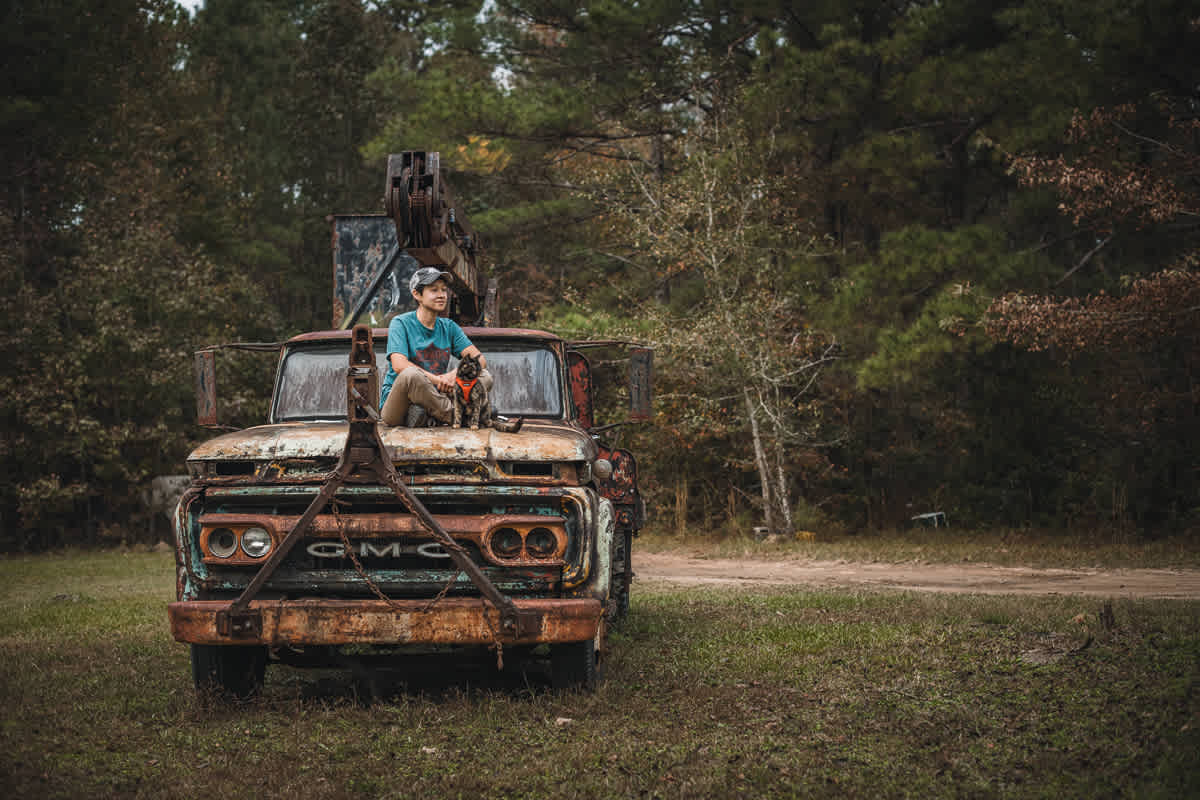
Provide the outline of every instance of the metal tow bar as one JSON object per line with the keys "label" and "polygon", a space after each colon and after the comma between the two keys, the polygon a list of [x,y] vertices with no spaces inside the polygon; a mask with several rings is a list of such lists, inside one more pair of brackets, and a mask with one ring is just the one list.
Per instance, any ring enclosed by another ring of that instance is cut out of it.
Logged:
{"label": "metal tow bar", "polygon": [[511,638],[537,634],[542,618],[538,612],[520,609],[493,584],[462,548],[444,529],[398,475],[381,439],[378,428],[380,418],[370,399],[377,396],[378,377],[370,327],[358,324],[352,331],[352,342],[347,379],[348,436],[340,461],[310,505],[242,593],[228,608],[217,613],[216,622],[219,635],[235,637],[256,637],[262,634],[262,613],[248,606],[344,482],[368,482],[371,475],[378,482],[389,486],[426,529],[443,547],[459,569],[466,574],[487,600],[499,611],[501,632]]}

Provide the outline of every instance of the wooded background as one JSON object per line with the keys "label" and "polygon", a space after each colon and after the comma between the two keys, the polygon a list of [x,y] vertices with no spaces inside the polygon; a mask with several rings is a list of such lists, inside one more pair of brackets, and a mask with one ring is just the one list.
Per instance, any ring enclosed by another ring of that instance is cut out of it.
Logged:
{"label": "wooded background", "polygon": [[[192,351],[209,343],[278,339],[331,324],[329,212],[381,212],[385,154],[406,149],[440,150],[463,211],[488,242],[488,269],[502,280],[503,323],[543,327],[564,335],[633,337],[656,346],[656,416],[652,425],[623,428],[622,443],[637,452],[655,525],[838,531],[897,526],[919,512],[945,511],[954,525],[1063,527],[1148,533],[1196,529],[1200,516],[1197,456],[1200,340],[1200,20],[1194,3],[1165,0],[960,0],[789,2],[784,0],[508,1],[208,0],[193,16],[169,0],[7,2],[1,24],[0,318],[4,325],[0,405],[0,548],[35,548],[138,537],[147,517],[137,496],[153,475],[182,472],[187,450],[207,434],[193,424]],[[222,364],[223,406],[241,425],[261,421],[275,364],[247,355]]]}

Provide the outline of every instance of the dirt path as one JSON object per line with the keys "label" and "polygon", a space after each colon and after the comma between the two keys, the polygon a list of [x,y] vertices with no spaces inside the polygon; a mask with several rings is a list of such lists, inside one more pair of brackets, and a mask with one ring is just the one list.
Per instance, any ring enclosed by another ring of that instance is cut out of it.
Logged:
{"label": "dirt path", "polygon": [[935,592],[999,594],[1069,594],[1148,598],[1200,599],[1200,571],[1159,569],[1042,569],[971,564],[957,565],[931,564],[889,564],[794,560],[774,561],[699,557],[679,552],[634,553],[634,565],[637,581],[657,581],[689,585],[708,584],[741,585],[800,585],[814,588],[843,587],[883,587]]}

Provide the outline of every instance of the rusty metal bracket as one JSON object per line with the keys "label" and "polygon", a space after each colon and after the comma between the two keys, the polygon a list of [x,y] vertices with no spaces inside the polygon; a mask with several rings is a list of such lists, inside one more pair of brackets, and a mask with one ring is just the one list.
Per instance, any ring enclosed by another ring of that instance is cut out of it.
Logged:
{"label": "rusty metal bracket", "polygon": [[262,629],[262,613],[255,609],[238,613],[228,610],[218,611],[216,615],[216,625],[217,631],[220,635],[232,638],[245,638],[256,639],[261,637]]}
{"label": "rusty metal bracket", "polygon": [[401,501],[448,553],[458,569],[465,573],[488,601],[499,610],[501,630],[507,635],[518,637],[537,633],[541,623],[541,614],[521,610],[494,585],[467,554],[463,547],[450,536],[398,475],[382,441],[378,428],[379,415],[372,402],[378,393],[378,378],[374,355],[371,329],[364,324],[353,328],[349,368],[347,374],[347,396],[349,431],[340,461],[316,497],[239,597],[224,611],[218,613],[218,626],[224,636],[250,635],[250,631],[261,633],[261,615],[248,606],[303,535],[307,532],[315,518],[333,498],[338,488],[354,474],[359,481],[366,474],[372,474],[378,482],[390,486]]}

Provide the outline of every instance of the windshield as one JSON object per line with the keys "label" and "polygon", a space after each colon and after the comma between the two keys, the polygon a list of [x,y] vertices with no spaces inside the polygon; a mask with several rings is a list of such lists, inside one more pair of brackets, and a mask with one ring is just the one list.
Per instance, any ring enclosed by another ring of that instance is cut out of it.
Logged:
{"label": "windshield", "polygon": [[[349,352],[348,346],[310,344],[288,347],[282,362],[272,416],[273,423],[295,420],[341,420],[346,418],[346,374]],[[559,367],[556,357],[549,348],[524,345],[492,345],[480,343],[494,381],[491,399],[493,412],[507,416],[536,416],[560,418],[562,414],[562,397]],[[385,349],[380,341],[375,349],[380,385],[386,375]]]}

